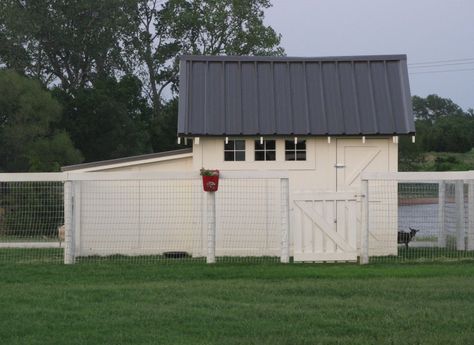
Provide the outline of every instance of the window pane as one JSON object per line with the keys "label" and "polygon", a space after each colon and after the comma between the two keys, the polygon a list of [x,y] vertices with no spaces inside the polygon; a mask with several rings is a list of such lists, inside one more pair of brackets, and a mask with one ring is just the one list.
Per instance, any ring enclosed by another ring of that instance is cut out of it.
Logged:
{"label": "window pane", "polygon": [[295,160],[295,152],[293,151],[286,151],[285,154],[285,160],[290,161]]}
{"label": "window pane", "polygon": [[298,142],[296,146],[296,149],[301,150],[305,150],[306,148],[306,140],[303,140],[299,141],[298,139]]}
{"label": "window pane", "polygon": [[245,150],[245,141],[243,140],[235,140],[235,149],[238,150]]}
{"label": "window pane", "polygon": [[255,140],[255,150],[263,150],[264,148],[264,144],[260,144],[260,140]]}
{"label": "window pane", "polygon": [[226,143],[224,147],[225,149],[226,150],[233,150],[234,148],[234,142],[233,140],[229,140],[227,144]]}
{"label": "window pane", "polygon": [[268,140],[266,141],[265,142],[267,151],[268,150],[275,150],[275,140]]}
{"label": "window pane", "polygon": [[297,151],[296,156],[297,158],[295,159],[299,161],[306,160],[306,151]]}
{"label": "window pane", "polygon": [[285,140],[285,149],[287,150],[291,150],[295,148],[295,145],[293,140]]}
{"label": "window pane", "polygon": [[265,156],[264,153],[264,151],[256,151],[255,154],[255,160],[258,161],[263,161]]}
{"label": "window pane", "polygon": [[267,151],[266,154],[266,160],[269,161],[275,161],[275,156],[276,158],[275,151]]}
{"label": "window pane", "polygon": [[236,151],[235,156],[235,160],[238,161],[245,161],[245,151]]}
{"label": "window pane", "polygon": [[233,151],[229,151],[224,153],[224,160],[227,161],[234,161],[234,153]]}

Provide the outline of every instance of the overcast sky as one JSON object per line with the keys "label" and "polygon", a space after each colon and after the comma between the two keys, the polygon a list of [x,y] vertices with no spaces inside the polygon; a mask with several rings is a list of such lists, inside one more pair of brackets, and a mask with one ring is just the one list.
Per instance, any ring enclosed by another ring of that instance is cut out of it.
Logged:
{"label": "overcast sky", "polygon": [[321,56],[383,54],[407,54],[409,67],[411,90],[412,95],[425,96],[432,93],[451,99],[465,109],[474,107],[474,0],[281,0],[271,0],[274,6],[266,12],[266,22],[282,35],[282,44],[288,56]]}

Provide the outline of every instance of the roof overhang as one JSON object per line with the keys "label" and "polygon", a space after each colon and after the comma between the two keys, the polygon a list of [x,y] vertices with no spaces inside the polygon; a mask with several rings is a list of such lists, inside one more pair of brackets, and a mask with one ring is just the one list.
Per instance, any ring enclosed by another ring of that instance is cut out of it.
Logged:
{"label": "roof overhang", "polygon": [[124,167],[147,164],[158,162],[189,158],[193,156],[192,148],[186,148],[184,149],[177,150],[141,155],[121,158],[101,161],[92,162],[61,167],[61,171],[66,172],[92,172],[105,170]]}

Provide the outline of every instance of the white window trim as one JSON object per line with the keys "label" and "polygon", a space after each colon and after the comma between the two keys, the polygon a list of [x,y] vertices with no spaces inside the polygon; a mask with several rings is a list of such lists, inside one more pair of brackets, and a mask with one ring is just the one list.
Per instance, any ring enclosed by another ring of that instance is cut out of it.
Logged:
{"label": "white window trim", "polygon": [[[273,162],[277,161],[277,149],[278,151],[277,144],[278,139],[269,138],[263,140],[264,149],[256,149],[255,142],[260,142],[260,138],[253,141],[254,148],[253,149],[253,160],[256,162]],[[266,148],[266,142],[268,141],[274,141],[275,143],[275,149],[270,149],[270,150]],[[275,154],[275,159],[271,160],[266,160],[266,153],[269,152],[274,152]],[[256,160],[255,156],[257,152],[263,152],[264,154],[264,159],[262,160]]]}

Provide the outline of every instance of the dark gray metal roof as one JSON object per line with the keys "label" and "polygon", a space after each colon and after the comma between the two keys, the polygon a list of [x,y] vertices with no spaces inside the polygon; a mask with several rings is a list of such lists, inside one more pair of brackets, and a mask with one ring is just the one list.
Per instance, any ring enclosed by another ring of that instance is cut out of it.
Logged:
{"label": "dark gray metal roof", "polygon": [[92,162],[73,165],[61,167],[61,171],[70,171],[89,168],[106,166],[115,164],[128,163],[144,160],[156,158],[160,158],[167,157],[175,155],[183,154],[192,153],[192,148],[186,148],[175,150],[148,154],[133,156],[115,159],[99,161]]}
{"label": "dark gray metal roof", "polygon": [[178,134],[187,136],[258,135],[376,135],[409,134],[415,132],[406,60],[406,55],[383,55],[378,56],[323,57],[317,58],[233,56],[182,56],[180,63],[180,92],[178,126]]}

